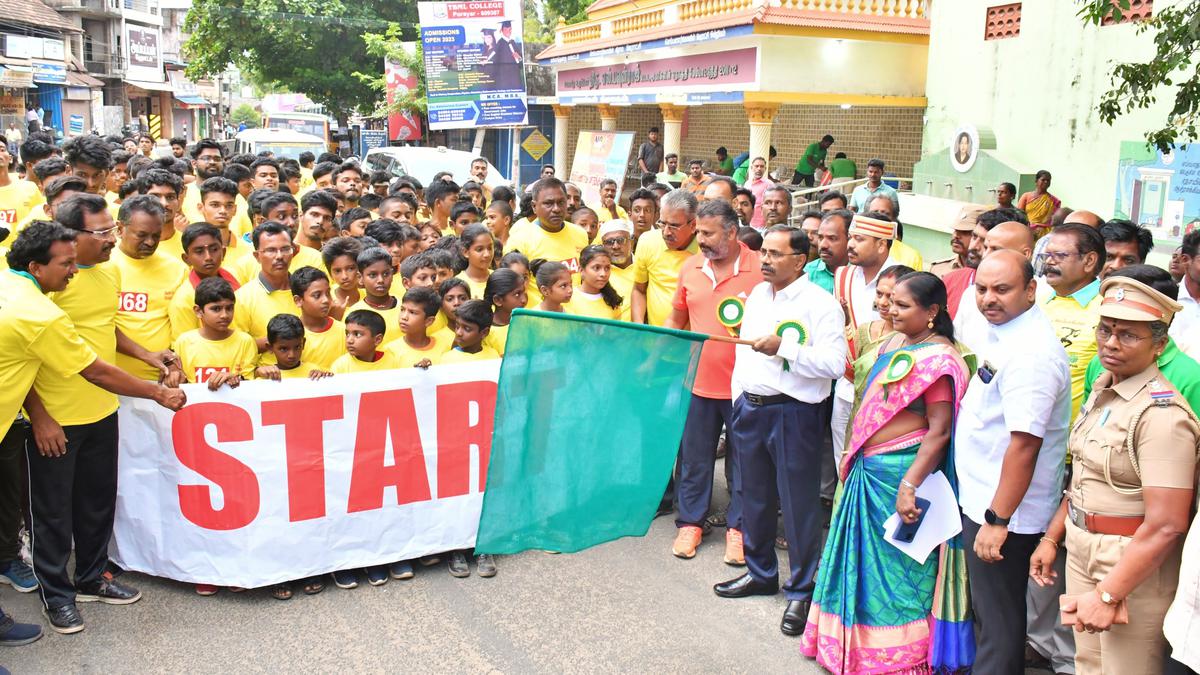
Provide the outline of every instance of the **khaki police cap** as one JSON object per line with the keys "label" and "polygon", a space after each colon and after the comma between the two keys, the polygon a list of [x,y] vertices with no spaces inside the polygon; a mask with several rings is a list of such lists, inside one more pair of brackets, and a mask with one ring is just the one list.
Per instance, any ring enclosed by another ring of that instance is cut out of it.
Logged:
{"label": "khaki police cap", "polygon": [[969,232],[973,231],[977,224],[978,216],[991,209],[987,206],[978,204],[965,204],[952,224],[952,228],[956,231],[962,231]]}
{"label": "khaki police cap", "polygon": [[1120,320],[1139,321],[1159,321],[1170,323],[1175,313],[1182,311],[1182,305],[1167,296],[1143,283],[1130,278],[1117,276],[1109,278],[1103,281],[1100,289],[1103,296],[1099,312],[1101,316]]}

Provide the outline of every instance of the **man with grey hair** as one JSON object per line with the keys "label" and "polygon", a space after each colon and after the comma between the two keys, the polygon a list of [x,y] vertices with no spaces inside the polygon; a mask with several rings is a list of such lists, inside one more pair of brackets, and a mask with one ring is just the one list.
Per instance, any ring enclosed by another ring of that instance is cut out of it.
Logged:
{"label": "man with grey hair", "polygon": [[[740,242],[738,236],[739,223],[737,213],[729,203],[719,200],[703,202],[696,213],[696,237],[700,252],[688,258],[680,270],[677,290],[666,326],[670,328],[687,329],[711,335],[737,335],[745,300],[752,289],[762,281],[759,255]],[[680,448],[677,490],[678,503],[677,534],[672,551],[678,558],[693,558],[701,539],[712,496],[713,467],[722,427],[732,425],[732,405],[730,384],[734,363],[734,345],[708,340],[702,350]],[[727,474],[731,489],[731,500],[727,514],[725,562],[732,565],[744,565],[741,528],[740,475],[736,445],[727,438],[726,449]],[[691,194],[682,188],[671,193],[664,200],[664,215],[677,194]]]}
{"label": "man with grey hair", "polygon": [[698,200],[689,190],[677,189],[662,197],[657,228],[638,237],[634,260],[634,286],[631,302],[631,313],[633,322],[663,326],[672,311],[672,301],[675,295],[681,267],[686,259],[700,251],[696,238],[696,215]]}

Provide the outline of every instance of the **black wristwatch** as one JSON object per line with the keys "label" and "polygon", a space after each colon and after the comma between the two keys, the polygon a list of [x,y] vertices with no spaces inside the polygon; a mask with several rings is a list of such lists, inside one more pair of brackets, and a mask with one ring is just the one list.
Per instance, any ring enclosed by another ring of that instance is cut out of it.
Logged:
{"label": "black wristwatch", "polygon": [[989,507],[984,513],[986,524],[990,525],[1007,526],[1009,523],[1011,518],[1003,518],[999,516]]}

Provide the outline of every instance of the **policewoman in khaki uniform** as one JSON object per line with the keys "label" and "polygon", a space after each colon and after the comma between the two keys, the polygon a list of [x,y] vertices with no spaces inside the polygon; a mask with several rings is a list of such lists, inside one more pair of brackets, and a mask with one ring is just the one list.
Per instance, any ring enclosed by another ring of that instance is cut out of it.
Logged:
{"label": "policewoman in khaki uniform", "polygon": [[1107,279],[1100,288],[1103,295],[1096,335],[1103,372],[1073,426],[1069,442],[1074,469],[1064,501],[1031,560],[1031,577],[1042,586],[1052,581],[1055,550],[1064,536],[1067,551],[1066,594],[1059,604],[1066,623],[1075,622],[1077,675],[1161,673],[1166,647],[1162,624],[1178,583],[1182,537],[1188,527],[1192,510],[1200,429],[1190,408],[1158,370],[1155,360],[1166,346],[1168,324],[1181,306],[1169,297],[1136,280],[1120,277]]}

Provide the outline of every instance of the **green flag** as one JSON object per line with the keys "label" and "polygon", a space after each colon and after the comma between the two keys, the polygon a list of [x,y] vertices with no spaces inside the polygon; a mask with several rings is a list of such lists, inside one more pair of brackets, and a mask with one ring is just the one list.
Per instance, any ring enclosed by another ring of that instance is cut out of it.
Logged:
{"label": "green flag", "polygon": [[510,326],[498,386],[493,438],[476,548],[477,552],[507,554],[533,549],[573,552],[624,536],[644,536],[656,512],[674,464],[688,408],[692,381],[705,335],[642,325],[559,313],[517,310]]}

